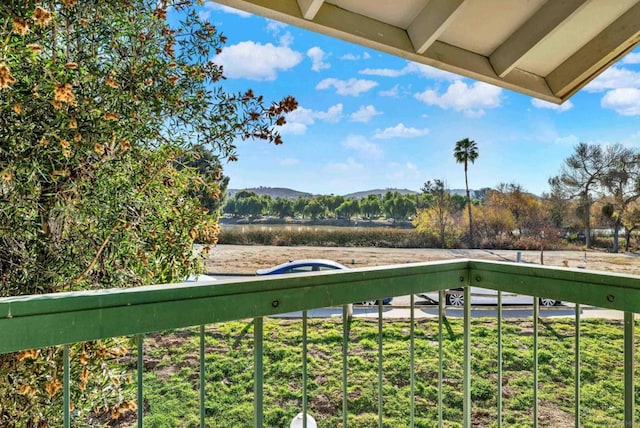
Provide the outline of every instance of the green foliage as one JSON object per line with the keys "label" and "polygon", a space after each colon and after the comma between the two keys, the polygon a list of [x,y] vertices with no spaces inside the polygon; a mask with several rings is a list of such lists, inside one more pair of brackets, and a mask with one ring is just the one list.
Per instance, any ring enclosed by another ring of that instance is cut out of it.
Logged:
{"label": "green foliage", "polygon": [[[198,196],[205,189],[219,197],[221,186],[211,185],[220,173],[219,157],[235,160],[235,138],[262,138],[280,144],[280,138],[271,126],[282,121],[282,114],[296,107],[291,98],[268,107],[250,91],[231,96],[220,89],[221,69],[209,61],[211,53],[220,47],[225,39],[183,1],[172,11],[180,21],[171,28],[166,19],[169,2],[133,1],[48,1],[39,4],[4,2],[0,9],[4,57],[0,61],[0,105],[4,113],[0,122],[0,228],[0,296],[92,287],[122,286],[179,280],[200,267],[190,248],[196,236],[206,242],[215,239],[215,218],[207,217]],[[201,178],[203,147],[214,152],[204,172],[215,177],[213,181]]]}
{"label": "green foliage", "polygon": [[316,218],[323,217],[327,212],[327,208],[319,200],[315,199],[311,199],[305,206],[303,211],[304,215],[309,217],[313,219],[318,219]]}
{"label": "green foliage", "polygon": [[[3,2],[0,6],[0,154],[0,296],[95,288],[120,287],[176,281],[200,269],[200,256],[193,251],[193,241],[215,242],[218,227],[215,209],[207,198],[219,199],[224,186],[219,159],[236,160],[235,140],[253,138],[282,143],[273,126],[284,123],[283,114],[297,107],[292,97],[270,105],[251,91],[230,95],[221,88],[222,70],[209,60],[225,41],[212,25],[201,20],[189,1],[46,0],[37,2]],[[53,380],[60,378],[60,349],[40,353],[33,364],[19,355],[3,356],[0,379],[14,379],[0,399],[0,426],[60,426],[60,412],[49,404],[62,396]],[[81,418],[93,410],[97,423],[120,417],[128,398],[121,396],[119,374],[109,370],[107,344],[96,344],[83,364],[93,383],[72,391],[76,414]],[[166,13],[175,15],[170,26]],[[96,393],[103,401],[96,404]]]}
{"label": "green foliage", "polygon": [[278,197],[272,203],[270,209],[271,213],[281,218],[289,217],[293,217],[294,213],[294,201],[290,199]]}
{"label": "green foliage", "polygon": [[382,207],[380,199],[377,195],[369,195],[360,201],[360,206],[363,217],[369,219],[376,218],[380,216],[382,212]]}
{"label": "green foliage", "polygon": [[384,196],[382,203],[382,208],[386,217],[396,220],[406,220],[415,214],[416,210],[416,203],[409,195],[402,195],[398,192],[387,192]]}
{"label": "green foliage", "polygon": [[347,217],[345,218],[350,219],[354,216],[360,212],[360,205],[357,199],[347,199],[338,206],[335,210],[336,215],[338,216]]}

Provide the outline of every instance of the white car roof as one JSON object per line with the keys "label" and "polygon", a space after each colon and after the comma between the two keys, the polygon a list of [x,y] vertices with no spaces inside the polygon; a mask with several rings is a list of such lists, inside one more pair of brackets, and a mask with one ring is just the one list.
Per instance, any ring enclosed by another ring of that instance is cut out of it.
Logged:
{"label": "white car roof", "polygon": [[330,266],[336,269],[348,269],[348,267],[337,262],[331,260],[325,259],[301,259],[297,260],[292,260],[270,268],[258,269],[256,272],[257,275],[265,275],[280,269],[298,266],[307,265],[323,265]]}

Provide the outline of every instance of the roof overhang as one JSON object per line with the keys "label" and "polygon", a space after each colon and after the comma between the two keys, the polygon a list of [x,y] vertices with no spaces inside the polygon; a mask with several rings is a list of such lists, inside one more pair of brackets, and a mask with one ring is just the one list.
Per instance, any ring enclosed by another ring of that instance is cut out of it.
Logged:
{"label": "roof overhang", "polygon": [[216,0],[216,2],[388,53],[413,61],[520,92],[541,99],[557,103],[563,102],[640,43],[640,0]]}

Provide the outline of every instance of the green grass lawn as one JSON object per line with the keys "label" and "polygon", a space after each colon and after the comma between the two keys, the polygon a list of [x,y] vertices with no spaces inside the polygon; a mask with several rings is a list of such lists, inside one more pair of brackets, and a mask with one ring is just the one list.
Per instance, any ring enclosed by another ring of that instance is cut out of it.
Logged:
{"label": "green grass lawn", "polygon": [[[199,391],[198,328],[171,333],[149,335],[145,342],[145,364],[144,383],[146,427],[197,427],[199,420]],[[253,327],[250,320],[208,326],[206,332],[206,426],[224,428],[252,426],[253,418]],[[582,320],[581,360],[582,422],[584,426],[621,426],[623,413],[623,329],[621,321]],[[271,427],[288,427],[291,420],[302,408],[302,320],[264,319],[264,425]],[[574,426],[574,326],[572,320],[546,320],[539,321],[539,425],[553,427]],[[322,427],[342,426],[342,321],[338,319],[310,319],[308,329],[308,409]],[[503,419],[505,426],[532,426],[533,402],[533,325],[531,320],[504,320],[503,325]],[[378,321],[356,319],[350,325],[348,364],[348,427],[377,427],[378,397]],[[383,343],[383,411],[385,427],[405,427],[409,425],[410,405],[410,382],[409,323],[405,321],[385,321]],[[474,426],[492,427],[497,424],[497,337],[496,320],[475,318],[472,322],[472,418]],[[438,408],[438,322],[432,318],[415,322],[415,410],[417,427],[437,427]],[[461,426],[463,397],[462,388],[462,320],[450,319],[444,329],[444,371],[443,394],[445,426]],[[636,400],[640,399],[640,389],[636,387]]]}

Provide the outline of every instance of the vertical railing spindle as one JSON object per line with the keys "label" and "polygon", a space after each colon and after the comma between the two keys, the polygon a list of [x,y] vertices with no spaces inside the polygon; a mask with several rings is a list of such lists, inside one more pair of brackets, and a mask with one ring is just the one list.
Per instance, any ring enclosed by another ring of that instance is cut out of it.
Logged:
{"label": "vertical railing spindle", "polygon": [[200,427],[205,428],[205,363],[205,326],[200,324],[199,333],[200,337],[199,344],[199,357],[200,369],[199,374],[200,386]]}
{"label": "vertical railing spindle", "polygon": [[498,328],[497,335],[498,346],[497,353],[497,427],[502,428],[503,387],[502,388],[503,380],[503,348],[502,325],[503,320],[502,303],[502,291],[498,291],[497,312],[497,330]]}
{"label": "vertical railing spindle", "polygon": [[138,428],[143,428],[144,403],[143,378],[144,368],[144,336],[145,335],[141,334],[136,335],[137,349],[137,420],[137,424]]}
{"label": "vertical railing spindle", "polygon": [[410,427],[413,428],[415,425],[415,352],[414,329],[415,316],[414,311],[415,296],[411,293],[410,300],[410,400],[411,398],[410,407]]}
{"label": "vertical railing spindle", "polygon": [[438,318],[438,370],[438,427],[441,428],[443,427],[443,361],[443,328],[445,305],[445,294],[444,290],[439,290],[438,306],[439,304]]}
{"label": "vertical railing spindle", "polygon": [[70,360],[69,345],[65,344],[63,347],[63,407],[64,405],[63,414],[63,422],[65,428],[70,428],[71,425],[70,420],[70,404],[71,406],[70,397]]}
{"label": "vertical railing spindle", "polygon": [[624,427],[634,427],[635,407],[635,399],[634,394],[635,390],[634,373],[634,313],[625,311],[624,316],[624,401]]}
{"label": "vertical railing spindle", "polygon": [[254,318],[254,424],[255,428],[263,428],[263,317]]}
{"label": "vertical railing spindle", "polygon": [[343,333],[342,356],[342,383],[343,405],[343,428],[347,428],[348,418],[348,391],[347,384],[348,380],[347,375],[347,366],[348,345],[349,329],[349,309],[348,305],[343,305]]}
{"label": "vertical railing spindle", "polygon": [[470,338],[471,330],[470,326],[471,320],[471,295],[469,286],[465,286],[464,291],[464,303],[463,336],[464,345],[463,368],[463,392],[464,396],[463,403],[463,428],[471,428],[471,353],[471,342]]}
{"label": "vertical railing spindle", "polygon": [[533,312],[533,427],[538,428],[538,332],[539,310],[539,301],[538,297],[534,297]]}
{"label": "vertical railing spindle", "polygon": [[303,420],[302,427],[307,428],[307,361],[307,322],[308,318],[307,310],[302,311],[302,343],[303,347],[302,352],[302,393],[303,391],[302,400],[302,406]]}
{"label": "vertical railing spindle", "polygon": [[574,365],[575,363],[574,371],[574,427],[581,427],[581,415],[580,417],[581,410],[580,406],[581,400],[581,381],[580,377],[581,355],[580,348],[581,334],[580,330],[581,316],[581,309],[580,304],[575,304],[575,332],[574,355]]}
{"label": "vertical railing spindle", "polygon": [[383,367],[382,363],[383,329],[382,317],[383,313],[382,306],[382,298],[378,302],[378,428],[382,428],[383,418]]}

